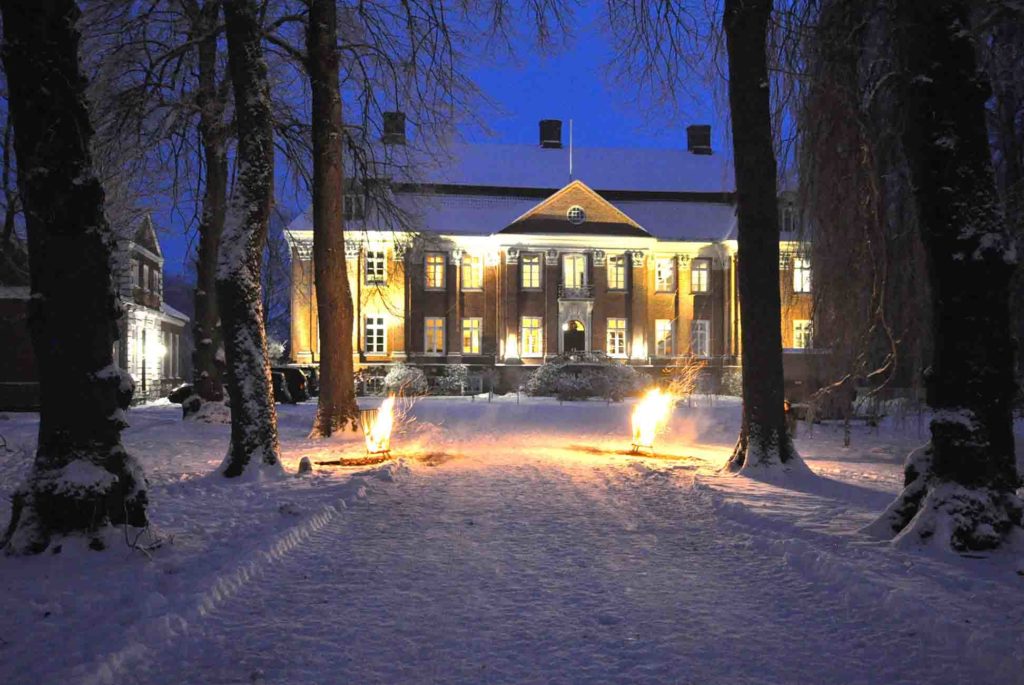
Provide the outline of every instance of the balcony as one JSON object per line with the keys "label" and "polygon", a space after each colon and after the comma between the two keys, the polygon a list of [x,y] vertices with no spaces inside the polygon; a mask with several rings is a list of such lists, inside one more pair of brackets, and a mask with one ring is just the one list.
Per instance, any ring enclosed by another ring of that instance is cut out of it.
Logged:
{"label": "balcony", "polygon": [[584,300],[593,299],[593,286],[589,284],[578,286],[573,286],[559,285],[558,292],[559,299],[572,300]]}

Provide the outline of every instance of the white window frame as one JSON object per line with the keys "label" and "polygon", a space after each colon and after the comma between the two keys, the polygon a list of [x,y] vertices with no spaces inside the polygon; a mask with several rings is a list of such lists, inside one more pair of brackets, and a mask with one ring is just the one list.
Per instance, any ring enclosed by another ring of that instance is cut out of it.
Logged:
{"label": "white window frame", "polygon": [[670,357],[674,355],[675,322],[671,319],[655,319],[655,356],[660,357]]}
{"label": "white window frame", "polygon": [[627,282],[626,269],[626,254],[608,256],[607,261],[608,290],[625,291]]}
{"label": "white window frame", "polygon": [[[442,291],[446,289],[446,267],[447,263],[446,256],[443,252],[427,252],[424,257],[424,285],[426,290],[431,291]],[[439,258],[440,264],[436,263]]]}
{"label": "white window frame", "polygon": [[793,347],[790,349],[811,349],[813,345],[813,324],[812,320],[795,319],[793,322]]}
{"label": "white window frame", "polygon": [[657,257],[655,261],[655,292],[674,292],[676,288],[676,259],[673,257]]}
{"label": "white window frame", "polygon": [[586,255],[581,253],[567,253],[562,255],[562,279],[563,287],[567,289],[582,289],[587,287],[587,262]]}
{"label": "white window frame", "polygon": [[619,358],[625,358],[627,355],[627,342],[628,320],[624,318],[608,318],[606,324],[606,352],[610,357]]}
{"label": "white window frame", "polygon": [[705,294],[710,292],[711,259],[705,258],[692,259],[690,268],[691,282],[691,294]]}
{"label": "white window frame", "polygon": [[[482,336],[482,323],[483,319],[479,317],[472,317],[462,319],[462,354],[481,354]],[[469,335],[468,344],[467,343],[467,332]]]}
{"label": "white window frame", "polygon": [[145,262],[142,262],[142,280],[141,289],[145,292],[150,292],[151,270],[149,264]]}
{"label": "white window frame", "polygon": [[812,276],[810,259],[806,257],[794,257],[792,262],[793,266],[793,289],[794,293],[810,293],[812,286],[811,280]]}
{"label": "white window frame", "polygon": [[[522,290],[540,290],[543,285],[542,255],[538,253],[520,255],[520,286]],[[530,276],[529,280],[527,277],[528,273]]]}
{"label": "white window frame", "polygon": [[140,275],[141,265],[141,261],[137,258],[133,257],[130,259],[131,269],[131,277],[132,287],[135,288],[141,287],[141,279]]}
{"label": "white window frame", "polygon": [[[424,354],[431,356],[443,356],[446,351],[446,322],[444,317],[424,317]],[[439,333],[440,348],[436,344],[438,341],[437,334]]]}
{"label": "white window frame", "polygon": [[[520,319],[520,328],[521,358],[532,358],[543,357],[544,351],[544,324],[543,317],[533,316],[522,316]],[[538,349],[531,351],[526,331],[536,332],[535,338]],[[536,322],[536,325],[527,326],[527,321],[532,322]]]}
{"label": "white window frame", "polygon": [[696,319],[691,321],[690,339],[690,352],[692,356],[700,358],[707,358],[711,356],[711,325],[709,320],[698,320]]}
{"label": "white window frame", "polygon": [[387,283],[387,257],[386,250],[380,249],[369,249],[365,251],[364,266],[364,283],[368,285],[381,285]]}
{"label": "white window frame", "polygon": [[484,271],[484,264],[482,255],[467,255],[463,255],[461,267],[461,288],[465,291],[478,291],[483,289]]}
{"label": "white window frame", "polygon": [[[387,354],[387,338],[388,328],[386,315],[378,314],[364,314],[363,330],[364,352],[369,355],[382,355]],[[375,343],[371,348],[371,339],[378,337],[377,333],[371,336],[372,331],[379,331],[379,346]]]}

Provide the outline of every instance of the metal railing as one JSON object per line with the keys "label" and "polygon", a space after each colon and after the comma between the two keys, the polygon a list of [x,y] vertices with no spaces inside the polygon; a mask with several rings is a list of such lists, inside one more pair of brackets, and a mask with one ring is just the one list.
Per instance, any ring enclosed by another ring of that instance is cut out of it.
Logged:
{"label": "metal railing", "polygon": [[558,295],[559,299],[593,299],[593,286],[590,284],[585,284],[581,286],[569,286],[559,284]]}

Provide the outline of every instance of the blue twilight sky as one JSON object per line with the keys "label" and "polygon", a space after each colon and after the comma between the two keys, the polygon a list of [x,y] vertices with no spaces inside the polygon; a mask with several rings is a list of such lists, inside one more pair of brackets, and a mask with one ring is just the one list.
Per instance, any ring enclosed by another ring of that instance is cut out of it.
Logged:
{"label": "blue twilight sky", "polygon": [[[685,126],[692,123],[712,124],[712,142],[716,153],[725,151],[728,143],[725,129],[727,120],[708,87],[695,75],[688,85],[695,94],[676,104],[676,114],[672,115],[663,108],[651,108],[635,89],[613,83],[606,71],[614,56],[610,39],[602,27],[598,9],[601,3],[580,3],[573,21],[573,35],[543,53],[531,47],[521,47],[514,59],[481,58],[469,73],[494,106],[479,114],[486,122],[489,133],[467,125],[461,134],[471,142],[538,144],[538,121],[547,118],[563,120],[563,143],[569,144],[569,119],[573,120],[574,145],[592,147],[642,147],[677,148],[685,146]],[[161,237],[167,273],[181,273],[185,268],[191,237],[185,234],[184,221],[166,211],[154,211],[154,219],[163,229]],[[290,219],[308,203],[308,197],[289,195],[277,198],[280,211]]]}

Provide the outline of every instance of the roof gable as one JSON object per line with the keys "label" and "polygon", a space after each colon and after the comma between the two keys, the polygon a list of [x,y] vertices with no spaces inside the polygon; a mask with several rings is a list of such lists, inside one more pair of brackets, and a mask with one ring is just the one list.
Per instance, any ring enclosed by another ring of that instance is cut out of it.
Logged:
{"label": "roof gable", "polygon": [[[639,224],[579,180],[575,180],[529,210],[502,229],[499,233],[530,234],[552,234],[605,235],[651,237]],[[568,217],[569,209],[575,206],[581,207],[585,213],[585,219],[580,223],[572,223]]]}
{"label": "roof gable", "polygon": [[134,235],[132,242],[155,255],[161,258],[163,257],[151,218],[148,213],[141,221]]}

